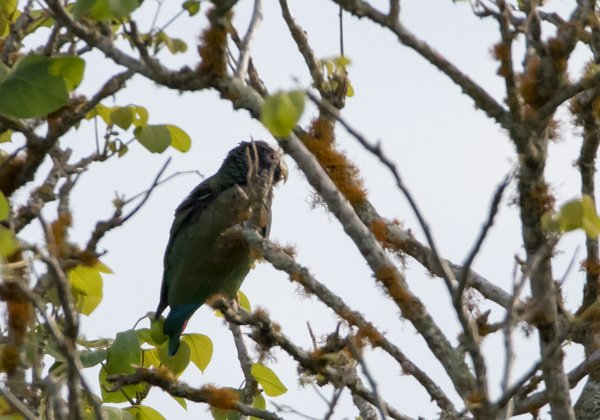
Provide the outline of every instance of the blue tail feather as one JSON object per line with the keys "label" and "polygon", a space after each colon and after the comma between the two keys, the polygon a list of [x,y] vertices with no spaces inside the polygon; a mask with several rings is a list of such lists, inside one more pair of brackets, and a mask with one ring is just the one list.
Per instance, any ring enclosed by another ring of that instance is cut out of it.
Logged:
{"label": "blue tail feather", "polygon": [[201,305],[199,304],[188,304],[186,305],[182,305],[171,308],[171,309],[164,323],[163,328],[163,333],[169,336],[169,355],[172,356],[176,353],[180,345],[180,337],[183,331],[186,322]]}

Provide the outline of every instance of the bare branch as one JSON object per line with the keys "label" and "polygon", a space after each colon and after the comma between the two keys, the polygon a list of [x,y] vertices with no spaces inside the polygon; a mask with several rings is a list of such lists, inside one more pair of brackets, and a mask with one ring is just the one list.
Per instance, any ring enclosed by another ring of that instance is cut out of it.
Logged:
{"label": "bare branch", "polygon": [[[348,387],[352,393],[357,395],[375,405],[377,404],[377,397],[358,383],[350,371],[342,367],[331,365],[317,357],[312,357],[309,352],[297,346],[282,333],[279,326],[275,327],[265,311],[258,311],[251,314],[244,311],[235,311],[234,306],[225,299],[216,299],[212,302],[213,308],[220,310],[228,321],[253,327],[254,331],[251,337],[264,346],[268,343],[269,347],[277,346],[281,348],[297,361],[303,368],[315,374],[320,373],[332,383]],[[412,420],[411,418],[400,413],[389,405],[384,403],[390,417],[400,420]]]}
{"label": "bare branch", "polygon": [[243,403],[251,405],[254,400],[254,398],[258,393],[257,382],[251,374],[252,360],[249,355],[249,353],[244,341],[240,326],[230,322],[229,327],[232,333],[240,364],[245,380],[245,385],[243,391]]}
{"label": "bare branch", "polygon": [[310,45],[306,34],[302,28],[295,21],[290,11],[286,0],[281,0],[279,1],[282,12],[282,15],[295,42],[299,51],[303,57],[312,79],[315,87],[323,97],[326,97],[326,93],[323,89],[325,83],[320,66]]}
{"label": "bare branch", "polygon": [[123,224],[137,213],[144,205],[158,184],[159,184],[160,178],[167,168],[172,158],[168,158],[155,177],[151,185],[145,193],[141,201],[128,213],[124,216],[122,216],[122,209],[125,202],[119,201],[115,204],[115,210],[112,217],[107,220],[98,222],[86,246],[85,252],[90,255],[95,256],[98,242],[102,239],[107,232]]}
{"label": "bare branch", "polygon": [[495,217],[498,213],[499,207],[503,194],[511,179],[511,175],[509,173],[504,179],[497,188],[492,201],[488,215],[473,248],[465,260],[462,266],[462,271],[458,281],[458,285],[455,291],[455,304],[459,305],[461,302],[464,290],[467,284],[470,268],[474,260],[478,254],[489,231],[493,225]]}
{"label": "bare branch", "polygon": [[160,388],[172,396],[184,398],[190,401],[205,403],[215,407],[235,410],[245,415],[252,416],[267,420],[282,420],[282,418],[273,413],[263,410],[258,409],[238,401],[235,398],[235,394],[230,395],[231,399],[227,405],[223,406],[219,404],[220,400],[225,399],[225,394],[232,391],[226,389],[222,389],[209,385],[198,388],[191,387],[185,383],[177,380],[167,369],[158,369],[156,370],[139,367],[134,374],[110,375],[106,379],[113,384],[113,390],[117,390],[124,386],[133,384],[146,383]]}
{"label": "bare branch", "polygon": [[388,29],[395,34],[401,43],[412,49],[449,77],[454,83],[458,85],[465,94],[472,98],[478,108],[504,128],[510,131],[514,124],[505,108],[494,99],[490,94],[424,41],[418,38],[398,21],[374,8],[368,3],[362,0],[332,0],[337,4],[341,5],[344,9],[360,19],[364,17]]}
{"label": "bare branch", "polygon": [[240,46],[239,56],[236,70],[234,76],[242,81],[245,79],[247,73],[250,59],[250,48],[258,28],[263,19],[262,0],[254,0],[254,6],[249,26]]}
{"label": "bare branch", "polygon": [[[596,351],[588,358],[568,373],[569,383],[572,390],[583,378],[587,376],[590,371],[597,369],[600,362],[600,351]],[[523,400],[516,400],[514,408],[514,415],[518,415],[532,412],[542,407],[548,403],[548,395],[546,391],[541,391],[528,397]]]}
{"label": "bare branch", "polygon": [[378,387],[376,382],[371,373],[362,355],[360,350],[353,343],[351,338],[348,342],[348,346],[353,357],[360,365],[362,369],[363,373],[367,379],[371,387],[373,393],[377,399],[377,403],[376,405],[383,420],[388,416],[382,399],[378,391]]}
{"label": "bare branch", "polygon": [[297,282],[309,293],[317,297],[350,325],[356,326],[370,341],[373,346],[379,347],[385,351],[398,362],[404,371],[415,378],[444,412],[451,413],[456,413],[455,407],[439,386],[423,371],[409,360],[399,348],[392,343],[374,326],[359,313],[351,308],[340,298],[323,284],[317,281],[307,269],[295,262],[292,257],[275,244],[263,238],[255,231],[251,229],[244,229],[242,233],[247,241],[254,247],[258,249],[263,257],[277,269],[286,272],[292,281]]}

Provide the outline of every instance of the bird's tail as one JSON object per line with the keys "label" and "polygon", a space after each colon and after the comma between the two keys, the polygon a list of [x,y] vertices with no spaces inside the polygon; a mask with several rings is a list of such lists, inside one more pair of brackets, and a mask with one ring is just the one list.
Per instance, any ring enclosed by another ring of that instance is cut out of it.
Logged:
{"label": "bird's tail", "polygon": [[172,307],[164,323],[163,328],[163,333],[169,336],[169,345],[168,352],[170,356],[175,355],[180,345],[180,337],[189,319],[192,315],[201,305],[197,304],[189,304],[187,305],[181,305],[173,308]]}

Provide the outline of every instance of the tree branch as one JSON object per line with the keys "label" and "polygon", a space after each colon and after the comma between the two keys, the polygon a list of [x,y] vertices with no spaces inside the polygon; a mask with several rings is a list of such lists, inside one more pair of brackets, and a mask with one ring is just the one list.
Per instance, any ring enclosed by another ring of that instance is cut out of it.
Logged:
{"label": "tree branch", "polygon": [[[242,414],[256,417],[267,420],[283,420],[282,418],[273,413],[264,410],[260,410],[236,400],[236,394],[229,394],[231,391],[227,389],[218,388],[211,385],[205,385],[199,388],[193,388],[183,382],[179,381],[172,375],[168,369],[151,369],[139,367],[136,372],[131,374],[111,375],[106,379],[113,384],[112,391],[117,390],[127,385],[143,383],[147,383],[160,388],[169,394],[176,397],[184,398],[190,401],[205,403],[213,407],[236,410]],[[228,404],[223,404],[224,399]]]}

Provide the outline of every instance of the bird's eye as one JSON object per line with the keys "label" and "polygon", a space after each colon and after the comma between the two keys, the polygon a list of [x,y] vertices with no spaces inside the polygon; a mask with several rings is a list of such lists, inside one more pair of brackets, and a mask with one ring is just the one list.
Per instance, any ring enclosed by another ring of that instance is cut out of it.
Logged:
{"label": "bird's eye", "polygon": [[270,160],[275,160],[276,156],[273,152],[272,154],[269,155]]}

